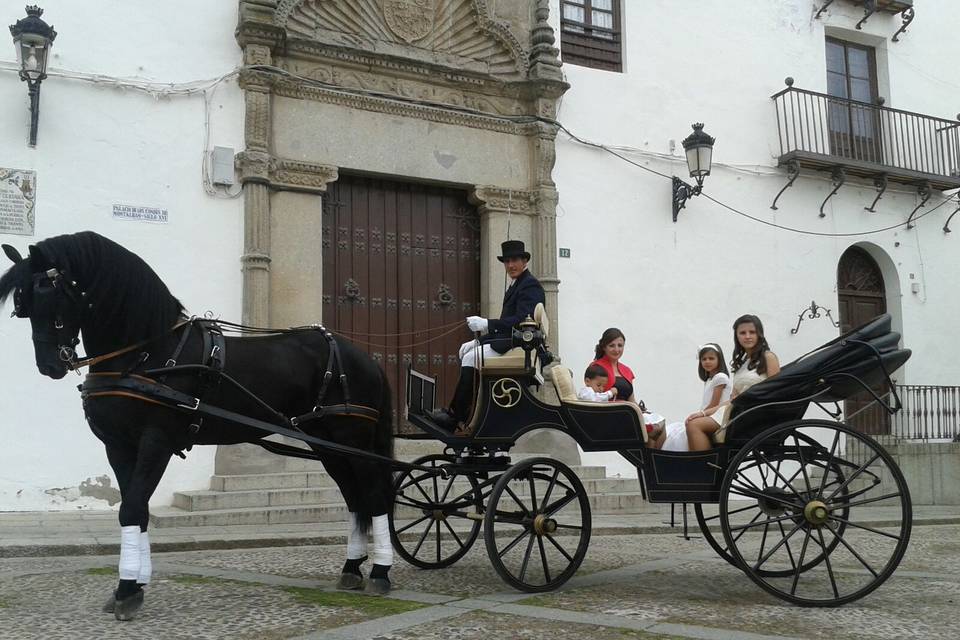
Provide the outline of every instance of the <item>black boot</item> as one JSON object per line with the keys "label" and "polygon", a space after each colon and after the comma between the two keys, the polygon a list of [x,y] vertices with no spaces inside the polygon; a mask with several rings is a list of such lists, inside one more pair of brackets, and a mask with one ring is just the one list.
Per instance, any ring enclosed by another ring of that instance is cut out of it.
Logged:
{"label": "black boot", "polygon": [[430,413],[430,417],[439,427],[452,431],[461,424],[469,420],[474,391],[474,383],[476,375],[476,369],[469,367],[461,367],[460,376],[454,392],[453,398],[449,409],[436,409]]}

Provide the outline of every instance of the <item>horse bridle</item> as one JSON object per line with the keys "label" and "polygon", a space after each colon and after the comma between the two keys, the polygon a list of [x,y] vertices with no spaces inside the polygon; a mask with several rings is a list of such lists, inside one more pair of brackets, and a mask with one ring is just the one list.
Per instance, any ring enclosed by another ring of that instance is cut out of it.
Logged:
{"label": "horse bridle", "polygon": [[[86,292],[82,291],[75,280],[70,279],[65,271],[52,268],[43,272],[33,274],[31,297],[32,312],[25,308],[22,294],[19,290],[14,293],[14,316],[32,319],[33,341],[56,344],[60,360],[73,370],[77,356],[75,349],[79,343],[79,315],[92,306],[86,302]],[[38,327],[37,317],[53,317],[52,327]],[[76,324],[69,324],[72,319]]]}

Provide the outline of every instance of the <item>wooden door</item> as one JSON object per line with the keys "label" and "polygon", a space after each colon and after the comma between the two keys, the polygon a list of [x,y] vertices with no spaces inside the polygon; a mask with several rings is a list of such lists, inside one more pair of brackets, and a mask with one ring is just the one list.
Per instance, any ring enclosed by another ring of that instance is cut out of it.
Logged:
{"label": "wooden door", "polygon": [[458,347],[471,338],[463,318],[480,313],[480,238],[478,213],[468,202],[464,191],[341,174],[339,180],[331,184],[323,201],[323,323],[367,351],[386,370],[393,393],[394,424],[405,434],[416,430],[398,419],[404,410],[406,370],[408,365],[428,375],[438,376],[437,403],[442,405],[448,402],[459,374]]}
{"label": "wooden door", "polygon": [[[842,332],[846,332],[886,312],[885,291],[883,278],[878,265],[866,251],[858,247],[851,247],[841,257],[838,270],[839,313]],[[855,416],[849,423],[852,427],[861,432],[873,435],[890,434],[890,415],[879,406],[874,405]],[[873,399],[869,392],[864,391],[848,399],[844,404],[844,414],[848,416],[868,405]],[[888,392],[888,386],[884,384],[872,389],[880,396]]]}

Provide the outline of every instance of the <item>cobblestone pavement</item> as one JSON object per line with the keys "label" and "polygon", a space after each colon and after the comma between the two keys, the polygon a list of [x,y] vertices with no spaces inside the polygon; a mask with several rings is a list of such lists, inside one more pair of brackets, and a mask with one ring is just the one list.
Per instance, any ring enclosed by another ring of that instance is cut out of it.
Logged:
{"label": "cobblestone pavement", "polygon": [[[275,639],[376,638],[386,640],[486,640],[490,638],[623,639],[640,638],[818,638],[845,639],[954,638],[960,591],[960,525],[917,526],[902,566],[888,582],[862,600],[834,609],[799,608],[781,601],[759,589],[741,572],[716,557],[703,540],[684,541],[674,534],[595,536],[581,570],[561,591],[535,596],[510,590],[493,571],[481,539],[454,567],[424,572],[399,561],[392,572],[396,591],[387,599],[331,590],[342,561],[343,546],[321,546],[154,553],[155,577],[138,620],[121,624],[99,610],[115,583],[116,556],[85,556],[0,559],[0,637],[5,639],[198,638]],[[837,567],[852,575],[857,567]]]}

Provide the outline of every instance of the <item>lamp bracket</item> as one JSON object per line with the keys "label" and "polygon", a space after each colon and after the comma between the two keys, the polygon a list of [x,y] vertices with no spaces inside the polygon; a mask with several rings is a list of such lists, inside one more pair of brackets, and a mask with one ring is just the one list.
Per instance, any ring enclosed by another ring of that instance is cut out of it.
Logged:
{"label": "lamp bracket", "polygon": [[877,0],[864,0],[863,4],[864,6],[864,16],[855,26],[856,30],[861,30],[863,25],[872,15],[878,11]]}
{"label": "lamp bracket", "polygon": [[907,28],[913,20],[915,16],[915,9],[912,7],[906,7],[901,13],[902,25],[892,37],[892,42],[898,42],[900,34],[905,32]]}
{"label": "lamp bracket", "polygon": [[790,330],[791,335],[797,334],[800,326],[804,319],[805,319],[804,314],[806,314],[806,319],[814,319],[822,317],[820,311],[824,311],[831,323],[835,328],[839,328],[839,323],[832,318],[831,310],[828,309],[819,305],[815,301],[811,301],[811,305],[809,307],[805,308],[799,313],[796,327]]}
{"label": "lamp bracket", "polygon": [[702,188],[702,178],[698,179],[698,184],[694,186],[687,183],[678,177],[673,175],[672,180],[672,212],[673,222],[677,222],[678,216],[681,209],[685,208],[686,201],[691,197],[700,195]]}
{"label": "lamp bracket", "polygon": [[824,3],[818,10],[813,19],[819,19],[820,15],[835,1],[833,0],[826,0]]}
{"label": "lamp bracket", "polygon": [[881,198],[888,186],[888,179],[886,174],[879,174],[873,178],[874,186],[877,188],[878,192],[875,199],[869,207],[864,207],[865,210],[874,213],[876,204]]}
{"label": "lamp bracket", "polygon": [[770,208],[773,210],[778,210],[776,204],[780,197],[788,188],[792,187],[800,172],[800,162],[794,159],[787,162],[786,165],[788,176],[788,181],[784,187],[777,194]]}
{"label": "lamp bracket", "polygon": [[821,205],[819,212],[819,217],[822,218],[826,216],[823,209],[826,204],[839,190],[841,186],[845,183],[846,175],[844,168],[839,165],[832,170],[831,176],[831,180],[834,186],[833,190],[828,195]]}
{"label": "lamp bracket", "polygon": [[922,181],[917,188],[918,195],[922,198],[921,202],[916,206],[909,216],[906,223],[906,228],[911,230],[915,226],[912,222],[913,219],[918,210],[926,205],[932,194],[932,190],[928,181]]}
{"label": "lamp bracket", "polygon": [[960,213],[960,198],[958,198],[958,202],[957,207],[951,214],[947,219],[944,225],[943,229],[944,233],[949,233],[952,231],[949,227],[950,222],[957,213]]}

